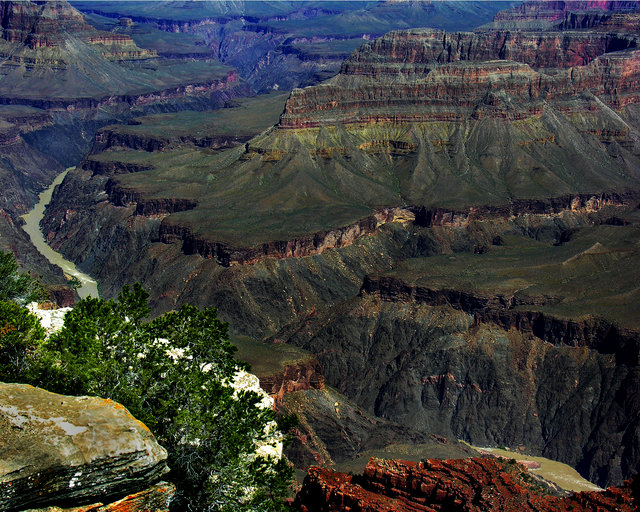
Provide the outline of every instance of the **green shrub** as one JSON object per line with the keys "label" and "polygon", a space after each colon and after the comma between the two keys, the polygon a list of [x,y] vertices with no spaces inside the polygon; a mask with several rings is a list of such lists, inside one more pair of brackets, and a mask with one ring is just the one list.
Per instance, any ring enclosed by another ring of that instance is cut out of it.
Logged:
{"label": "green shrub", "polygon": [[100,395],[120,402],[149,427],[169,453],[170,477],[179,486],[179,496],[174,506],[175,510],[229,511],[280,510],[292,475],[292,470],[286,460],[256,456],[256,443],[267,442],[276,433],[275,414],[271,408],[256,407],[262,398],[255,392],[236,392],[228,385],[241,365],[232,358],[235,348],[228,342],[228,325],[217,319],[216,309],[186,306],[150,321],[146,292],[138,284],[131,289],[125,287],[116,301],[90,298],[81,301],[66,316],[63,328],[48,339],[45,349],[55,362],[41,374],[47,388],[61,393]]}
{"label": "green shrub", "polygon": [[33,279],[28,273],[20,273],[18,264],[13,253],[0,251],[0,301],[9,301],[14,302],[20,305],[25,305],[31,302],[37,302],[45,300],[48,298],[44,289],[37,280]]}
{"label": "green shrub", "polygon": [[41,363],[39,359],[41,355],[40,349],[45,336],[45,331],[41,326],[38,318],[26,309],[12,302],[0,301],[0,380],[7,382],[32,382],[37,380]]}

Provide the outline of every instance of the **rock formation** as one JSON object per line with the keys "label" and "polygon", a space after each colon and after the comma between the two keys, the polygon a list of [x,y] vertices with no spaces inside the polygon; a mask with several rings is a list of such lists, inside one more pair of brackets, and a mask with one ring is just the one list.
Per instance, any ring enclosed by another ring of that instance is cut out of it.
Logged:
{"label": "rock formation", "polygon": [[[148,487],[168,471],[166,464],[167,451],[157,444],[151,432],[141,423],[131,416],[123,406],[109,400],[89,397],[73,397],[55,394],[23,384],[0,384],[0,437],[4,441],[0,447],[0,507],[4,510],[20,510],[51,505],[105,503],[133,492],[138,492]],[[116,507],[107,510],[120,510]]]}
{"label": "rock formation", "polygon": [[92,29],[81,14],[70,6],[66,1],[59,1],[38,2],[6,1],[0,4],[0,38],[10,42],[17,42],[24,43],[32,49],[57,46],[61,42],[59,36],[65,32],[86,32]]}
{"label": "rock formation", "polygon": [[[465,119],[490,117],[517,120],[539,117],[545,105],[552,106],[566,114],[572,110],[586,110],[575,97],[587,89],[612,107],[620,108],[632,102],[637,90],[637,55],[634,51],[603,55],[637,47],[637,35],[582,32],[549,32],[545,33],[498,31],[467,33],[448,33],[441,31],[417,29],[408,31],[391,32],[359,49],[344,63],[340,75],[318,87],[293,91],[279,125],[283,128],[301,128],[335,123],[461,121]],[[574,69],[546,74],[543,69]]]}
{"label": "rock formation", "polygon": [[542,482],[527,472],[526,468],[518,463],[475,458],[459,460],[428,460],[416,464],[404,461],[371,459],[362,475],[347,475],[316,467],[311,468],[292,507],[303,512],[353,510],[365,512],[472,511],[546,511],[550,512],[573,511],[608,511],[629,512],[637,510],[640,497],[637,482],[629,482],[622,488],[611,488],[603,492],[581,492],[569,497],[561,498],[552,495]]}

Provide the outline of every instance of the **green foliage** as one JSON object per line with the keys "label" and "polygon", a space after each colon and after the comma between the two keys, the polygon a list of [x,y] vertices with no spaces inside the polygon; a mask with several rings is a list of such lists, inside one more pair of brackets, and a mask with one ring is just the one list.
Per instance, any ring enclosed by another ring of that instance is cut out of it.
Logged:
{"label": "green foliage", "polygon": [[45,291],[38,281],[34,279],[27,273],[20,273],[18,264],[13,253],[0,251],[0,301],[9,301],[14,302],[20,305],[25,305],[31,302],[37,302],[45,300],[48,298]]}
{"label": "green foliage", "polygon": [[12,302],[1,301],[0,306],[0,379],[6,382],[33,381],[38,373],[40,348],[45,336],[45,330],[41,327],[39,319],[24,308]]}
{"label": "green foliage", "polygon": [[227,325],[219,320],[215,309],[186,306],[148,322],[148,296],[138,284],[131,289],[126,286],[116,300],[88,298],[82,301],[66,316],[63,328],[48,340],[46,350],[57,360],[44,371],[45,387],[61,393],[98,395],[113,399],[125,405],[134,416],[145,423],[168,450],[171,479],[180,486],[176,510],[229,511],[280,510],[293,472],[286,461],[256,456],[256,443],[265,442],[276,433],[275,413],[269,408],[255,407],[262,397],[253,392],[236,392],[228,385],[241,365],[232,358],[235,349],[227,339]]}

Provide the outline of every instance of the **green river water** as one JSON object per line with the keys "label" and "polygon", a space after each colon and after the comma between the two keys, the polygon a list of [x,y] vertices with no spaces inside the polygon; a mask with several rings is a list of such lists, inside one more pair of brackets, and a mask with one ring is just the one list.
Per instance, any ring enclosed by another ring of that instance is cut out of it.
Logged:
{"label": "green river water", "polygon": [[22,227],[29,235],[32,242],[41,254],[45,256],[50,262],[62,268],[65,275],[77,278],[81,284],[77,291],[80,298],[93,297],[98,297],[99,295],[96,281],[88,275],[82,272],[71,262],[67,260],[60,254],[52,249],[46,242],[39,224],[44,215],[45,209],[52,197],[53,192],[56,186],[62,182],[67,173],[71,168],[58,175],[51,186],[40,194],[38,202],[30,212],[22,217],[26,224]]}

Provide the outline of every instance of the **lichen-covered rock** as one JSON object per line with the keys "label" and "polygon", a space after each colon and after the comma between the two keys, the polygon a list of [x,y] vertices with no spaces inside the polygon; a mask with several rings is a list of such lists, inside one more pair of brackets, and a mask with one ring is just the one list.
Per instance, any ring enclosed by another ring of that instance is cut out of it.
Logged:
{"label": "lichen-covered rock", "polygon": [[107,502],[126,494],[143,490],[168,471],[166,464],[167,452],[157,442],[146,426],[137,420],[121,405],[110,400],[92,397],[75,397],[56,394],[29,385],[0,383],[0,510],[17,510],[49,505]]}

